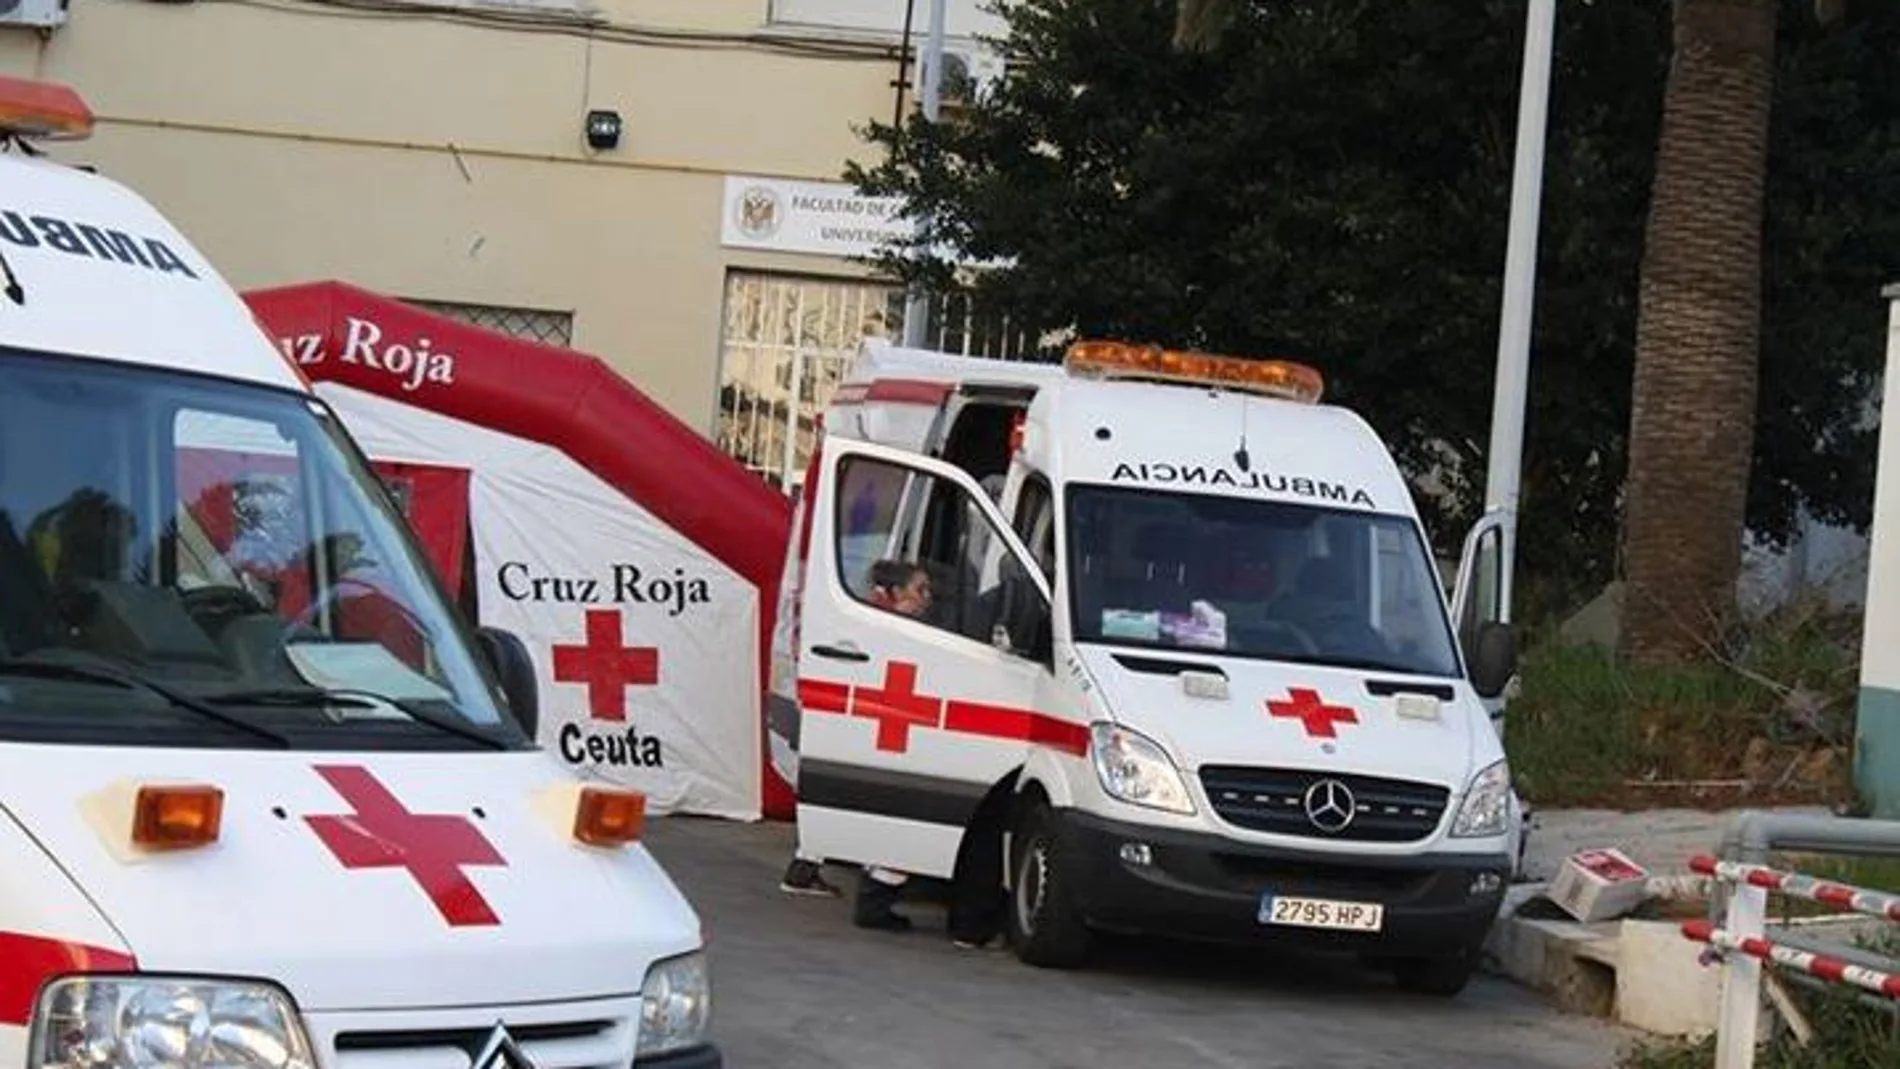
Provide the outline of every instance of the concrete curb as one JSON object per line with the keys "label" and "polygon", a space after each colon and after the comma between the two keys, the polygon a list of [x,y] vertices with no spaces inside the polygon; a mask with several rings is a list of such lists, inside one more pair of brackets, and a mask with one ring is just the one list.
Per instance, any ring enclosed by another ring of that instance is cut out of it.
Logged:
{"label": "concrete curb", "polygon": [[[1542,897],[1547,884],[1516,884],[1507,894],[1505,905],[1485,944],[1484,969],[1542,994],[1564,1011],[1611,1020],[1657,1036],[1695,1039],[1708,1034],[1716,1027],[1722,987],[1723,969],[1702,963],[1705,947],[1682,936],[1680,920],[1626,918],[1585,924],[1563,917]],[[1849,915],[1798,919],[1768,928],[1771,936],[1845,942],[1860,934],[1879,930],[1880,922]],[[1687,897],[1670,891],[1694,893],[1700,886],[1688,878],[1658,890],[1658,898]],[[1762,1014],[1763,1039],[1773,1022],[1772,1012]]]}
{"label": "concrete curb", "polygon": [[1564,1010],[1596,1017],[1614,1016],[1617,927],[1616,923],[1585,924],[1570,920],[1520,916],[1523,907],[1539,900],[1548,884],[1517,884],[1507,891],[1505,904],[1486,941],[1483,967],[1548,997]]}

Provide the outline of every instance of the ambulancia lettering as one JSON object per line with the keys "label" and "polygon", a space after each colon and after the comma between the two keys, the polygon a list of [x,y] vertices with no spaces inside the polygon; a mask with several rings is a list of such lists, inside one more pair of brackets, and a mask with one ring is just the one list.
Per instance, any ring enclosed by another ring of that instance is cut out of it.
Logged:
{"label": "ambulancia lettering", "polygon": [[166,274],[178,274],[196,280],[200,277],[177,252],[157,238],[135,235],[119,230],[47,215],[30,215],[9,209],[0,211],[0,240],[22,249],[47,248],[70,255],[98,259]]}
{"label": "ambulancia lettering", "polygon": [[1187,486],[1200,485],[1248,489],[1374,507],[1375,501],[1365,489],[1301,476],[1289,476],[1267,472],[1238,472],[1219,466],[1162,462],[1146,463],[1120,462],[1111,475],[1111,481],[1155,483]]}

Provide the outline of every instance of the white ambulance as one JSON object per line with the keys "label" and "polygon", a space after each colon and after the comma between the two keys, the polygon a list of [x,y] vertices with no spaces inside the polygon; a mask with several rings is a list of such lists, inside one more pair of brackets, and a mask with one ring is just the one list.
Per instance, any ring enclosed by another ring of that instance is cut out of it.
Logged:
{"label": "white ambulance", "polygon": [[473,631],[453,613],[391,501],[341,427],[202,254],[143,199],[113,181],[24,152],[25,139],[84,136],[92,116],[65,87],[0,78],[0,290],[0,1066],[60,1069],[95,1067],[718,1067],[702,923],[640,840],[646,810],[640,794],[584,785],[533,744],[534,678],[518,639]]}
{"label": "white ambulance", "polygon": [[1062,366],[1012,363],[901,349],[873,339],[856,358],[830,407],[806,485],[787,571],[795,616],[781,630],[774,749],[796,777],[801,853],[943,879],[996,870],[1007,890],[1008,936],[1020,959],[1047,967],[1079,964],[1096,929],[1354,951],[1389,967],[1402,986],[1443,995],[1462,990],[1517,864],[1523,816],[1487,702],[1497,702],[1514,672],[1516,644],[1478,560],[1499,527],[1487,520],[1466,541],[1461,640],[1407,483],[1376,433],[1352,411],[1319,403],[1324,382],[1312,367],[1106,342],[1077,343]]}

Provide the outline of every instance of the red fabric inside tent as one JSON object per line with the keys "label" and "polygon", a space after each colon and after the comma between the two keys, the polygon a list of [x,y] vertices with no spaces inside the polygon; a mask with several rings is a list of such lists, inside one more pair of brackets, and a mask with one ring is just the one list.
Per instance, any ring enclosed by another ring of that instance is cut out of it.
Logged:
{"label": "red fabric inside tent", "polygon": [[[768,681],[773,620],[790,523],[790,507],[785,498],[594,356],[474,327],[344,283],[324,282],[252,291],[244,297],[263,326],[310,379],[348,385],[453,418],[552,445],[755,585],[760,593],[758,691],[762,698]],[[791,819],[794,795],[762,759],[763,812],[776,819]],[[416,524],[425,540],[441,537],[424,522]],[[459,589],[459,573],[443,576],[448,590]]]}

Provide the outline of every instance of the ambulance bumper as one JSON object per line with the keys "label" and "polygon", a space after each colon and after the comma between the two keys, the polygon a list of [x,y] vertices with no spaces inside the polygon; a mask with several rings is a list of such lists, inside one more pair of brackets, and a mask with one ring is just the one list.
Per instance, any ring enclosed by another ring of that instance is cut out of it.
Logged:
{"label": "ambulance bumper", "polygon": [[708,1044],[699,1047],[638,1059],[634,1063],[634,1069],[723,1069],[723,1055],[716,1045]]}
{"label": "ambulance bumper", "polygon": [[[1113,821],[1070,809],[1063,824],[1077,870],[1071,883],[1090,926],[1114,931],[1231,943],[1263,943],[1399,957],[1429,957],[1479,947],[1498,913],[1513,866],[1508,854],[1426,854],[1401,857],[1366,856],[1346,857],[1247,844],[1210,834],[1175,831]],[[1380,905],[1384,913],[1379,931],[1304,928],[1261,923],[1262,899],[1268,894]]]}

